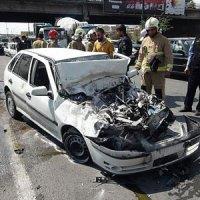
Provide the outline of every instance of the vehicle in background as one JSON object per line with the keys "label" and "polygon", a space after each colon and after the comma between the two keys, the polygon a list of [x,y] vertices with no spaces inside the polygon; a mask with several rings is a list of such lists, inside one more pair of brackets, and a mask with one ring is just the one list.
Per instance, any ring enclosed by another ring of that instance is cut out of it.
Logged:
{"label": "vehicle in background", "polygon": [[4,43],[0,43],[0,55],[4,55]]}
{"label": "vehicle in background", "polygon": [[12,57],[17,54],[17,43],[11,42],[9,42],[5,44],[4,49],[4,54],[7,56]]}
{"label": "vehicle in background", "polygon": [[92,25],[88,24],[88,25],[81,26],[81,27],[85,32],[86,35],[90,30],[97,28],[97,26],[96,25]]}
{"label": "vehicle in background", "polygon": [[66,48],[68,44],[67,35],[67,31],[63,28],[61,28],[57,26],[52,26],[51,24],[47,23],[35,23],[34,26],[34,31],[35,37],[37,37],[39,33],[43,33],[44,35],[44,39],[48,42],[50,40],[48,34],[50,30],[55,29],[58,33],[58,43],[61,48]]}
{"label": "vehicle in background", "polygon": [[186,75],[184,72],[187,62],[189,54],[189,50],[191,45],[195,39],[196,38],[191,37],[185,38],[182,37],[178,38],[169,38],[169,40],[171,44],[174,60],[173,61],[173,68],[171,73],[170,74],[170,78],[185,79],[186,79]]}
{"label": "vehicle in background", "polygon": [[49,31],[53,29],[57,31],[58,33],[58,45],[62,48],[66,48],[68,43],[67,38],[67,34],[64,28],[56,27],[42,27],[44,28],[40,28],[39,32],[40,32],[44,34],[44,39],[48,42],[50,39],[48,35]]}

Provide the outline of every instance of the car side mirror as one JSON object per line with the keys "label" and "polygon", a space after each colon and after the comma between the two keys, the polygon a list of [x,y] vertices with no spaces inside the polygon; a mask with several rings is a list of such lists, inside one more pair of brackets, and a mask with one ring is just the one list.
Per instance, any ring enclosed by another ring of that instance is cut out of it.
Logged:
{"label": "car side mirror", "polygon": [[38,86],[40,87],[36,87],[32,89],[31,94],[31,95],[36,96],[47,96],[48,94],[47,88],[44,86]]}
{"label": "car side mirror", "polygon": [[[128,79],[129,78],[131,78],[139,74],[138,71],[139,70],[134,69],[127,72]],[[131,66],[130,65],[130,67],[131,67]]]}

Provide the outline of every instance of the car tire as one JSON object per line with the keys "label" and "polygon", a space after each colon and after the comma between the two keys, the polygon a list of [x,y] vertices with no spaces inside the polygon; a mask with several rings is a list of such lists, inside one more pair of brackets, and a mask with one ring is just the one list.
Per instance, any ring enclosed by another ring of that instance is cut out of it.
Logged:
{"label": "car tire", "polygon": [[21,113],[17,111],[15,102],[13,96],[9,90],[6,94],[6,106],[9,113],[12,118],[17,119],[23,115]]}
{"label": "car tire", "polygon": [[87,145],[82,135],[74,128],[69,128],[64,134],[63,139],[63,143],[66,151],[70,158],[71,159],[76,163],[85,164],[92,160],[91,159],[89,151],[87,147]]}

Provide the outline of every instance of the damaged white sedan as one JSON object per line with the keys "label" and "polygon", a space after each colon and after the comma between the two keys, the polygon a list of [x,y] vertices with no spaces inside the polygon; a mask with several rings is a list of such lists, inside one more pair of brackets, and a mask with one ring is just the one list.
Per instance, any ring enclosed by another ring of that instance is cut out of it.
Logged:
{"label": "damaged white sedan", "polygon": [[200,134],[200,124],[184,115],[180,123],[176,120],[172,112],[167,108],[163,102],[139,89],[129,79],[135,75],[134,71],[127,73],[127,67],[130,59],[117,53],[114,59],[110,59],[108,55],[103,53],[98,53],[84,52],[76,50],[62,49],[33,49],[19,52],[10,62],[5,70],[4,77],[7,110],[14,119],[21,114],[26,116],[43,129],[62,142],[70,158],[79,163],[85,163],[91,160],[103,169],[114,174],[128,174],[148,170],[173,163],[195,153],[199,146]]}

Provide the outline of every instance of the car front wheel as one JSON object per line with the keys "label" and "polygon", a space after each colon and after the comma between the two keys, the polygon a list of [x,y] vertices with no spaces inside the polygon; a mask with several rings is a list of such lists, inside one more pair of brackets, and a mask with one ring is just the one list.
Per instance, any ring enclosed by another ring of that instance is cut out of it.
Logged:
{"label": "car front wheel", "polygon": [[21,116],[21,112],[20,114],[16,109],[16,105],[13,97],[10,91],[9,90],[6,94],[6,106],[9,113],[12,118],[16,119],[20,117]]}
{"label": "car front wheel", "polygon": [[85,141],[81,134],[75,129],[73,128],[69,128],[67,132],[66,131],[63,137],[63,141],[64,145],[66,151],[69,156],[74,162],[84,164],[90,161],[90,154]]}

